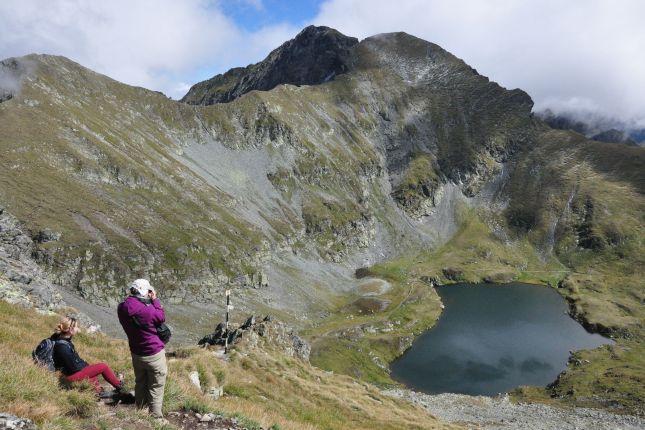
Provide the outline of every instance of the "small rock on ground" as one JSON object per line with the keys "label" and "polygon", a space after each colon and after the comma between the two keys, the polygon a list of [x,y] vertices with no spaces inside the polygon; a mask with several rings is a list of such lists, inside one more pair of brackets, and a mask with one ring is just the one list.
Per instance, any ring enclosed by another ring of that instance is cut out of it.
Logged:
{"label": "small rock on ground", "polygon": [[220,429],[243,430],[244,428],[240,426],[235,419],[228,418],[212,413],[201,414],[190,411],[181,412],[181,411],[167,413],[166,419],[173,425],[179,429],[216,430]]}
{"label": "small rock on ground", "polygon": [[5,413],[0,413],[0,430],[36,430],[37,428],[35,424],[31,420],[24,418],[17,417],[13,415]]}

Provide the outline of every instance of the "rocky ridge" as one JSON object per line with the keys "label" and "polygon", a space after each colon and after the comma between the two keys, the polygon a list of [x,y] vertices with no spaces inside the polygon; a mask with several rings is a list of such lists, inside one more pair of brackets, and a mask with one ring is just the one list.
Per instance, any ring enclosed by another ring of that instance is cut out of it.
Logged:
{"label": "rocky ridge", "polygon": [[192,104],[206,105],[229,102],[253,90],[270,90],[280,84],[307,85],[314,85],[326,82],[347,71],[350,49],[359,41],[355,38],[346,36],[333,29],[326,27],[309,26],[304,29],[294,38],[273,51],[262,62],[242,68],[234,68],[223,74],[218,75],[206,81],[195,84],[180,101]]}

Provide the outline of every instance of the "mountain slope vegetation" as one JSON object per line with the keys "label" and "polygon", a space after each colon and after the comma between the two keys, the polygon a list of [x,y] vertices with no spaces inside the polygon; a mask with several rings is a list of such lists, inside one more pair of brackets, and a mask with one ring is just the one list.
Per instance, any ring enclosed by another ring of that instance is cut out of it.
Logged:
{"label": "mountain slope vegetation", "polygon": [[[232,287],[238,310],[260,313],[271,312],[300,329],[313,342],[313,364],[381,384],[391,384],[386,364],[402,352],[414,337],[433,324],[441,309],[432,284],[464,281],[507,282],[517,280],[550,284],[570,302],[571,313],[590,329],[617,338],[616,348],[589,352],[594,370],[572,365],[553,387],[522,391],[524,398],[542,400],[549,398],[639,412],[643,403],[643,363],[636,358],[643,349],[643,236],[645,149],[593,141],[575,132],[552,129],[531,113],[533,102],[524,91],[504,89],[440,47],[404,33],[381,34],[359,41],[324,27],[310,27],[257,64],[232,71],[196,85],[181,103],[156,92],[122,84],[60,56],[34,55],[3,61],[1,66],[17,83],[5,90],[0,105],[0,209],[18,221],[0,229],[0,267],[5,273],[3,288],[30,292],[33,275],[20,274],[28,259],[43,269],[47,282],[104,325],[108,333],[117,333],[102,308],[118,302],[129,279],[146,275],[157,286],[185,340],[194,340],[220,310],[224,290]],[[322,48],[329,62],[299,62],[299,55],[316,55]],[[355,279],[355,272],[374,279]]]}

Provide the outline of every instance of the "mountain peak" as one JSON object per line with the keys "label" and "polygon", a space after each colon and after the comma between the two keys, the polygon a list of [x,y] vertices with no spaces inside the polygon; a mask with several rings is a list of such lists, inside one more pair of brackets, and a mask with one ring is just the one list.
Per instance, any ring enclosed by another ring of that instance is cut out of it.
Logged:
{"label": "mountain peak", "polygon": [[261,62],[242,68],[235,68],[193,86],[181,100],[186,103],[206,105],[231,101],[252,90],[269,90],[280,84],[311,85],[323,83],[348,70],[347,61],[351,48],[358,43],[358,39],[346,36],[334,29],[322,26],[307,26],[293,39],[289,40],[273,51]]}

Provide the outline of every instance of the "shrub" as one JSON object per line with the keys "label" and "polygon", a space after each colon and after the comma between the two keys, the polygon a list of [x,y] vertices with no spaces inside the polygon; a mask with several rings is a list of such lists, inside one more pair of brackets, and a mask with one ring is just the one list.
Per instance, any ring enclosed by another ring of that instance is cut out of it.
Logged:
{"label": "shrub", "polygon": [[224,393],[228,395],[234,396],[246,399],[250,398],[250,394],[246,388],[236,385],[230,384],[225,386],[224,387]]}

